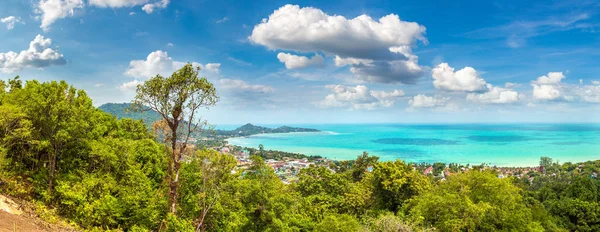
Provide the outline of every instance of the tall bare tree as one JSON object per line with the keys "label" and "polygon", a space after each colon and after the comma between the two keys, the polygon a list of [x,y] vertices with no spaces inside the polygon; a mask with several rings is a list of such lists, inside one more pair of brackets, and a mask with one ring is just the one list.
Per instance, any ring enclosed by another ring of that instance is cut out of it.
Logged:
{"label": "tall bare tree", "polygon": [[205,128],[208,124],[199,114],[199,110],[203,108],[208,108],[215,105],[218,99],[214,86],[205,78],[198,78],[199,67],[194,67],[189,63],[182,68],[176,71],[169,77],[165,77],[158,75],[138,86],[136,92],[136,96],[132,104],[132,108],[139,111],[144,110],[151,110],[155,111],[161,115],[168,129],[171,133],[166,135],[165,140],[170,144],[169,157],[169,194],[168,198],[169,212],[175,214],[177,213],[177,193],[181,160],[191,136]]}

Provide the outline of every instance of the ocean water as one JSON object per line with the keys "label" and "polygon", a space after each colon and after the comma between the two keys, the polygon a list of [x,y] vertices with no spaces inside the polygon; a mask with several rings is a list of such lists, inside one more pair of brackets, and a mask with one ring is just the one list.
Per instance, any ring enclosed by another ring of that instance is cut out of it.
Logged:
{"label": "ocean water", "polygon": [[[400,159],[410,162],[452,162],[466,164],[486,164],[502,166],[532,166],[537,165],[541,156],[548,156],[560,162],[575,162],[600,159],[600,124],[440,124],[436,125],[398,124],[328,124],[324,125],[292,125],[294,126],[318,129],[323,132],[309,133],[263,134],[242,138],[232,138],[228,140],[231,144],[256,148],[261,143],[268,149],[302,153],[308,155],[319,155],[327,158],[341,160],[354,159],[364,151],[379,156],[381,160],[391,160]],[[263,125],[273,127],[278,125]]]}

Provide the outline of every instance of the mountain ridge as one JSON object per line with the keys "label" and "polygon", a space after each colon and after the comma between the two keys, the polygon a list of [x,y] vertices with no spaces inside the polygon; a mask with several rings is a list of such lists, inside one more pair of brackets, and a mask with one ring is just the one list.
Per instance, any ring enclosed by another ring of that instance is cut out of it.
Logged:
{"label": "mountain ridge", "polygon": [[[308,128],[301,128],[297,127],[283,126],[272,128],[262,126],[258,126],[251,123],[247,123],[233,130],[214,130],[216,137],[241,137],[265,133],[281,133],[304,132],[320,132],[320,130]],[[98,107],[99,109],[116,117],[119,119],[124,118],[131,118],[137,120],[142,119],[147,126],[151,128],[152,123],[163,118],[157,112],[153,111],[146,107],[143,112],[130,112],[127,110],[130,104],[131,103],[107,103]]]}

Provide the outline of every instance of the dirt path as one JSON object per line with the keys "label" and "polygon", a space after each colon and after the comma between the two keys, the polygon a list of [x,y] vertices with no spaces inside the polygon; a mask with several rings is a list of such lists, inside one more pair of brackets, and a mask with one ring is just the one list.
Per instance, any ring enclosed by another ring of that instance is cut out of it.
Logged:
{"label": "dirt path", "polygon": [[0,209],[0,232],[18,232],[22,231],[41,232],[45,232],[47,231],[33,223],[31,219],[18,215],[14,215]]}

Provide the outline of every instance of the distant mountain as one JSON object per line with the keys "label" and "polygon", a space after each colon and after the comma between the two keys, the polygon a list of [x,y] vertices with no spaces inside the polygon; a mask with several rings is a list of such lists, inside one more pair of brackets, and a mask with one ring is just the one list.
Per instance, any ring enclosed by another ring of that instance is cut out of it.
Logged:
{"label": "distant mountain", "polygon": [[115,116],[119,119],[124,118],[130,118],[138,120],[142,119],[146,125],[150,128],[153,122],[163,119],[157,112],[153,111],[148,108],[141,112],[131,112],[127,110],[131,103],[106,103],[97,108],[107,113],[109,113]]}
{"label": "distant mountain", "polygon": [[243,136],[248,136],[257,134],[268,133],[281,133],[302,132],[320,132],[319,130],[306,128],[301,128],[285,126],[280,127],[276,128],[271,128],[259,126],[256,126],[250,123],[248,123],[234,130],[215,130],[215,134],[218,136],[232,137]]}
{"label": "distant mountain", "polygon": [[[234,130],[215,130],[214,136],[223,137],[230,137],[247,136],[265,133],[279,133],[302,132],[319,132],[319,130],[314,129],[283,126],[275,128],[271,128],[260,126],[256,126],[250,123],[248,123]],[[142,119],[147,126],[151,128],[152,123],[163,118],[158,113],[147,108],[141,112],[131,112],[127,110],[131,103],[107,103],[100,106],[99,109],[115,116],[120,119],[123,118]]]}

